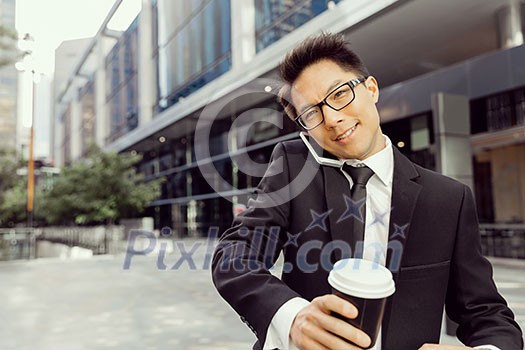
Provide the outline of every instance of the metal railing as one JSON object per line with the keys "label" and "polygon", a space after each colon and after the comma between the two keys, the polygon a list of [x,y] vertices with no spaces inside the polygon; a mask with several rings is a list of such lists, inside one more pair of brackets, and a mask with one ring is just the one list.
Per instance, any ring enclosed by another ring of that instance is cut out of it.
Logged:
{"label": "metal railing", "polygon": [[14,260],[27,259],[31,259],[35,258],[35,235],[33,230],[25,228],[17,229],[19,228],[14,229],[0,229],[0,261]]}
{"label": "metal railing", "polygon": [[92,250],[94,254],[115,254],[124,251],[125,231],[124,226],[97,226],[93,227],[47,227],[38,229],[36,236],[37,241],[46,241],[54,243],[59,243],[71,247],[75,246]]}
{"label": "metal railing", "polygon": [[525,224],[480,224],[480,228],[482,251],[485,256],[512,258],[525,259]]}
{"label": "metal railing", "polygon": [[[125,250],[126,233],[123,226],[99,226],[95,227],[54,227],[30,229],[24,228],[0,229],[0,261],[27,259],[32,259],[36,257],[36,241],[46,241],[64,244],[70,247],[76,246],[92,250],[94,254],[118,254]],[[482,252],[485,256],[525,259],[525,224],[480,224],[480,233]]]}

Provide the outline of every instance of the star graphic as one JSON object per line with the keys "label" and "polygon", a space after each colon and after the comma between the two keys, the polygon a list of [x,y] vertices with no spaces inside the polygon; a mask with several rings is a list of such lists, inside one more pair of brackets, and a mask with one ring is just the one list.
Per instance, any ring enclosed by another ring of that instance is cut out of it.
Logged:
{"label": "star graphic", "polygon": [[333,209],[331,209],[324,213],[320,214],[319,214],[315,211],[311,209],[310,211],[312,217],[312,221],[305,230],[306,231],[307,231],[316,227],[320,227],[323,231],[327,232],[328,230],[326,224],[326,219]]}
{"label": "star graphic", "polygon": [[396,224],[394,224],[394,233],[392,234],[392,238],[399,236],[404,239],[406,239],[406,233],[405,231],[409,225],[410,224],[402,225],[404,226],[399,226]]}
{"label": "star graphic", "polygon": [[294,245],[292,246],[298,247],[298,243],[297,240],[301,234],[303,232],[300,232],[294,235],[288,232],[287,231],[287,236],[288,238],[286,242],[283,246],[283,248],[288,246],[289,245]]}
{"label": "star graphic", "polygon": [[366,198],[362,198],[361,200],[355,201],[346,195],[343,195],[346,206],[346,210],[345,211],[338,220],[337,223],[338,223],[347,219],[353,216],[354,217],[358,220],[362,222],[364,221],[364,218],[362,212],[361,214],[361,210],[365,204]]}
{"label": "star graphic", "polygon": [[372,208],[372,215],[374,220],[369,224],[372,225],[373,225],[377,223],[383,226],[384,227],[386,227],[385,221],[385,217],[389,212],[390,211],[385,211],[385,212],[381,214],[380,212],[375,210],[375,208]]}

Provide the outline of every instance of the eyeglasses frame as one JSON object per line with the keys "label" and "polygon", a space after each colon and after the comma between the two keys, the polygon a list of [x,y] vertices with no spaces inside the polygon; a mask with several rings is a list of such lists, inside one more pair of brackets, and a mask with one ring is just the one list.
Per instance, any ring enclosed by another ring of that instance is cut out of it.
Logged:
{"label": "eyeglasses frame", "polygon": [[[297,116],[293,121],[298,124],[301,128],[307,131],[313,130],[324,122],[325,118],[322,108],[323,105],[325,105],[332,109],[332,110],[339,111],[345,108],[349,105],[354,101],[356,96],[354,88],[358,85],[365,82],[369,77],[364,77],[353,79],[338,86],[328,93],[324,99],[315,105],[310,107]],[[334,108],[326,101],[335,91],[346,85],[348,85],[351,89],[353,93],[353,97],[348,103],[343,106],[339,108]],[[304,114],[310,110],[316,107],[318,107],[321,112],[322,118],[320,122],[316,125],[309,128],[301,124],[301,118]]]}

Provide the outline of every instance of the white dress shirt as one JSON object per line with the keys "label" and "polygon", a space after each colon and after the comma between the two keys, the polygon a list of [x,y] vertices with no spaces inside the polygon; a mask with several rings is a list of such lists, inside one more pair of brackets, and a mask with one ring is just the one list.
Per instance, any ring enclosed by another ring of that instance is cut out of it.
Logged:
{"label": "white dress shirt", "polygon": [[[351,188],[353,184],[351,177],[341,168],[345,163],[354,166],[367,166],[375,172],[366,185],[367,190],[363,258],[380,264],[384,266],[386,262],[386,256],[388,241],[388,231],[390,219],[390,214],[394,163],[392,145],[390,140],[385,134],[385,148],[362,161],[353,159],[340,160],[339,167],[347,179]],[[290,339],[290,331],[292,323],[299,312],[310,303],[306,299],[298,297],[288,301],[277,310],[270,324],[263,349],[268,350],[277,348],[283,350],[298,350]],[[381,330],[375,345],[371,350],[381,350]],[[491,345],[476,347],[480,349],[501,350]]]}

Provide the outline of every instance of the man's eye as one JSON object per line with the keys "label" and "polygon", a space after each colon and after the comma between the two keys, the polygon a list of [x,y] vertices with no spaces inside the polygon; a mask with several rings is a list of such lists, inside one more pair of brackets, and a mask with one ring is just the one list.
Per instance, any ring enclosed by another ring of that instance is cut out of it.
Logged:
{"label": "man's eye", "polygon": [[317,116],[318,112],[317,109],[313,108],[315,109],[310,110],[305,113],[303,117],[304,121],[309,121],[313,119]]}
{"label": "man's eye", "polygon": [[348,95],[349,91],[349,89],[347,88],[342,88],[334,93],[333,96],[334,99],[339,99],[344,97]]}

